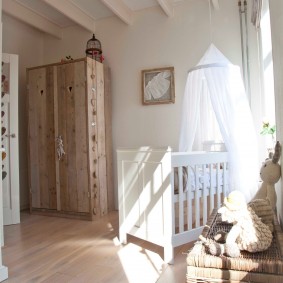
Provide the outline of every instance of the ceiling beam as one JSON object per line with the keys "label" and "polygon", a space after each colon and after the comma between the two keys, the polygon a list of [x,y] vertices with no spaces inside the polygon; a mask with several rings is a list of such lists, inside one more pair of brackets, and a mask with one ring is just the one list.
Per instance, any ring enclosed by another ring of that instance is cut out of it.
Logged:
{"label": "ceiling beam", "polygon": [[173,7],[172,0],[157,0],[159,4],[162,8],[165,13],[168,17],[173,17],[174,13],[174,11]]}
{"label": "ceiling beam", "polygon": [[219,4],[219,0],[212,0],[212,3],[215,10],[219,10],[220,9]]}
{"label": "ceiling beam", "polygon": [[61,28],[44,18],[30,10],[19,4],[13,0],[3,0],[2,3],[2,10],[9,15],[14,17],[21,21],[22,21],[38,29],[43,32],[47,33],[59,39],[63,38],[62,37],[62,32]]}
{"label": "ceiling beam", "polygon": [[133,13],[131,9],[126,5],[124,3],[122,0],[101,0],[101,2],[105,5],[115,14],[124,22],[129,25],[131,25],[133,22]]}
{"label": "ceiling beam", "polygon": [[94,19],[89,16],[76,6],[69,1],[67,0],[42,0],[46,3],[57,10],[76,23],[87,30],[93,33],[95,32],[95,24]]}

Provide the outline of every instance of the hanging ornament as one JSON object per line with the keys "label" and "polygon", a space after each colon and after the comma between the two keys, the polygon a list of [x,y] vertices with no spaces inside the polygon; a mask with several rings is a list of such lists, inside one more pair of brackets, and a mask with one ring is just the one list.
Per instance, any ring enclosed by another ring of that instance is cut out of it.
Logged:
{"label": "hanging ornament", "polygon": [[56,137],[57,148],[56,148],[58,160],[60,161],[65,154],[66,154],[63,147],[63,143],[62,136],[57,136],[59,137]]}
{"label": "hanging ornament", "polygon": [[86,50],[86,56],[87,56],[97,61],[102,63],[104,59],[103,55],[102,54],[101,42],[97,39],[96,38],[94,33],[92,37],[92,38],[87,41]]}
{"label": "hanging ornament", "polygon": [[2,171],[2,180],[4,180],[6,178],[7,174],[7,172],[6,171]]}

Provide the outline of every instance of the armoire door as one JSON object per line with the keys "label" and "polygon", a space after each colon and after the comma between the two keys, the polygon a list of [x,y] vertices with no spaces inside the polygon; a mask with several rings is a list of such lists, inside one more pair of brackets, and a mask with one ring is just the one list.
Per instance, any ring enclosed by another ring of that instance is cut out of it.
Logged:
{"label": "armoire door", "polygon": [[1,94],[1,121],[2,159],[2,178],[3,200],[3,219],[4,225],[16,224],[20,222],[20,209],[19,186],[19,165],[18,118],[18,55],[10,54],[6,54],[2,53],[2,71]]}
{"label": "armoire door", "polygon": [[57,65],[57,94],[55,106],[55,133],[57,140],[57,150],[62,153],[62,157],[57,156],[56,160],[57,176],[59,184],[60,202],[60,210],[68,212],[90,213],[90,188],[89,184],[90,180],[89,171],[89,157],[87,121],[86,70],[85,61],[77,61],[72,63]]}
{"label": "armoire door", "polygon": [[27,72],[28,84],[28,109],[29,113],[28,117],[29,131],[28,135],[29,141],[29,165],[30,163],[29,173],[31,200],[32,202],[31,207],[36,208],[52,209],[57,210],[57,204],[56,181],[55,156],[55,140],[54,117],[54,95],[55,89],[54,82],[56,69],[53,65],[48,67],[31,69]]}

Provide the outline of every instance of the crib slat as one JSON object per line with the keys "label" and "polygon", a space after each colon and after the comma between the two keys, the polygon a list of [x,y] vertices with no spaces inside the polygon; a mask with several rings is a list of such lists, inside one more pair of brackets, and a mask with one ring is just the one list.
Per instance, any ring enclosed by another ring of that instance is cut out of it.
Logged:
{"label": "crib slat", "polygon": [[184,231],[184,199],[183,194],[184,196],[183,185],[183,169],[182,167],[178,167],[178,177],[179,185],[178,189],[179,197],[179,231],[180,233]]}
{"label": "crib slat", "polygon": [[225,197],[227,194],[227,176],[228,178],[227,173],[227,163],[225,162],[223,162],[223,196]]}
{"label": "crib slat", "polygon": [[200,225],[200,213],[199,196],[199,188],[200,190],[199,183],[199,168],[196,164],[195,167],[195,185],[195,223],[196,227],[199,227]]}
{"label": "crib slat", "polygon": [[216,169],[217,179],[217,207],[220,207],[221,205],[221,197],[220,193],[221,195],[220,180],[221,176],[220,163],[217,163]]}
{"label": "crib slat", "polygon": [[213,179],[213,164],[210,163],[209,166],[209,171],[210,181],[209,192],[210,208],[210,214],[214,208],[214,201],[213,186],[212,177]]}
{"label": "crib slat", "polygon": [[[205,225],[207,221],[207,199],[206,194],[207,182],[207,178],[205,177],[202,184],[202,197],[203,213],[203,218],[202,222],[204,226]],[[202,171],[203,175],[206,174],[206,169],[207,171],[206,165],[202,165]]]}
{"label": "crib slat", "polygon": [[186,186],[187,192],[187,216],[188,230],[190,231],[192,228],[192,196],[193,198],[192,189],[192,183],[193,185],[192,176],[192,171],[190,167],[188,165],[187,167],[188,177],[187,184],[187,188]]}

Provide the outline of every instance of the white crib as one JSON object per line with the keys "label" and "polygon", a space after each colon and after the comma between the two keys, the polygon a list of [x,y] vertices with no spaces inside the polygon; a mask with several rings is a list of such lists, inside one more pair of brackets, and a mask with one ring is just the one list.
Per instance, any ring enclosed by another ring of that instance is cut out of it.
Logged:
{"label": "white crib", "polygon": [[119,220],[119,235],[121,243],[126,243],[128,234],[164,247],[164,262],[173,263],[174,259],[174,247],[196,240],[200,234],[212,209],[220,206],[225,195],[228,190],[228,152],[194,152],[188,153],[172,152],[171,148],[158,148],[143,147],[128,149],[117,149],[118,176]]}

